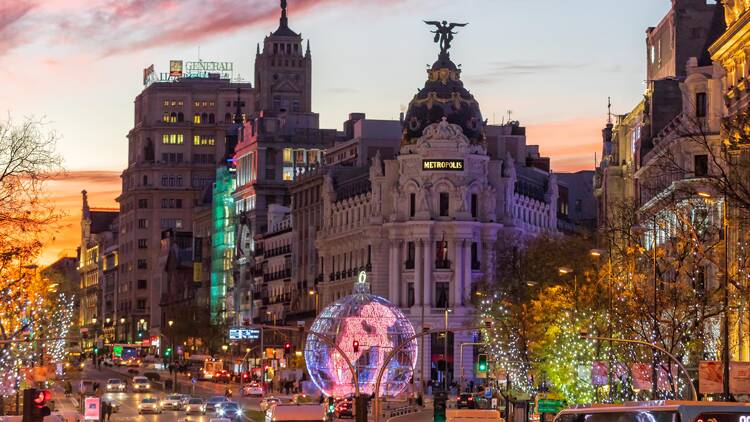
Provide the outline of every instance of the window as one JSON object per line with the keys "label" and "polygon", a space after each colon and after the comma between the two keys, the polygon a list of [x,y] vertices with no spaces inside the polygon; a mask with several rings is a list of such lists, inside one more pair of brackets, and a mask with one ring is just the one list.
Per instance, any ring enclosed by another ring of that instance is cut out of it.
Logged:
{"label": "window", "polygon": [[405,265],[405,269],[414,269],[415,261],[415,242],[411,241],[410,241],[408,242],[407,243],[407,254]]}
{"label": "window", "polygon": [[290,148],[284,148],[283,151],[283,162],[286,163],[291,163],[292,161],[292,149]]}
{"label": "window", "polygon": [[178,175],[177,176],[171,175],[164,175],[161,179],[161,185],[167,187],[177,187],[182,186],[183,180],[182,181],[182,176]]}
{"label": "window", "polygon": [[208,123],[211,124],[215,123],[215,117],[213,113],[210,113],[208,116]]}
{"label": "window", "polygon": [[141,311],[145,311],[146,307],[146,299],[137,299],[136,306],[137,309]]}
{"label": "window", "polygon": [[138,228],[140,229],[144,229],[148,228],[148,220],[146,219],[138,219]]}
{"label": "window", "polygon": [[138,281],[137,279],[137,289],[142,290],[147,289],[147,280],[143,279],[139,279]]}
{"label": "window", "polygon": [[695,177],[704,177],[708,175],[708,159],[707,155],[704,154],[700,155],[694,155],[694,173]]}
{"label": "window", "polygon": [[266,179],[269,180],[275,180],[275,169],[273,168],[266,168]]}
{"label": "window", "polygon": [[183,112],[178,112],[177,115],[177,122],[184,122],[184,116]]}
{"label": "window", "polygon": [[143,209],[148,208],[148,199],[142,198],[138,200],[138,207],[139,209]]}
{"label": "window", "polygon": [[414,284],[413,282],[409,282],[408,284],[407,282],[407,307],[411,307],[415,305],[415,293]]}
{"label": "window", "polygon": [[478,217],[478,198],[477,194],[471,194],[471,201],[470,205],[471,211],[471,215],[474,219]]}
{"label": "window", "polygon": [[138,239],[138,248],[141,249],[146,249],[147,247],[147,239]]}
{"label": "window", "polygon": [[696,93],[695,105],[696,109],[696,117],[701,118],[706,117],[707,109],[707,96],[705,92]]}
{"label": "window", "polygon": [[286,181],[290,181],[294,180],[294,167],[284,166],[283,169],[283,180]]}
{"label": "window", "polygon": [[[409,211],[409,216],[411,217],[415,217],[416,205],[416,194],[411,192],[410,196]],[[412,243],[414,242],[409,242]]]}
{"label": "window", "polygon": [[137,268],[140,269],[147,269],[147,260],[145,259],[138,259],[137,262]]}
{"label": "window", "polygon": [[478,257],[478,243],[476,242],[472,242],[471,245],[471,269],[474,270],[479,270],[480,268],[480,263]]}
{"label": "window", "polygon": [[448,216],[449,214],[449,194],[446,192],[441,192],[439,195],[439,215],[442,216]]}
{"label": "window", "polygon": [[194,117],[193,122],[195,124],[200,124],[201,122],[201,115],[197,113],[193,115],[195,116]]}
{"label": "window", "polygon": [[175,144],[179,145],[183,144],[184,140],[183,134],[171,133],[168,134],[166,133],[162,135],[162,140],[163,144]]}
{"label": "window", "polygon": [[160,222],[160,228],[165,229],[177,229],[182,228],[183,224],[182,219],[174,218],[162,218]]}
{"label": "window", "polygon": [[447,308],[449,305],[449,282],[436,282],[435,285],[435,308]]}
{"label": "window", "polygon": [[445,240],[441,241],[436,241],[436,268],[441,269],[450,269],[450,262],[448,259],[448,242]]}

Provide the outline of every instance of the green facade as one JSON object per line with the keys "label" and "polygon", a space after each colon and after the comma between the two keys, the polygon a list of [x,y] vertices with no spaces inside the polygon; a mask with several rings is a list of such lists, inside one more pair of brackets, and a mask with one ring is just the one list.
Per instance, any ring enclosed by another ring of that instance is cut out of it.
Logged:
{"label": "green facade", "polygon": [[235,206],[232,194],[236,187],[235,170],[222,166],[216,170],[216,179],[213,190],[211,248],[210,303],[211,317],[216,323],[225,320],[228,312],[226,299],[227,291],[234,284],[232,268],[233,264],[233,256],[235,245]]}

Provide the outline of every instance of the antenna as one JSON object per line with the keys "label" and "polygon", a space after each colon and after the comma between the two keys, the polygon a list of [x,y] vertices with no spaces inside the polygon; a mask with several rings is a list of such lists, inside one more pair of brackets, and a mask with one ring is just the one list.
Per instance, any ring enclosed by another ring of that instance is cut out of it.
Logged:
{"label": "antenna", "polygon": [[611,105],[611,97],[608,96],[608,118],[607,123],[610,124],[612,123]]}
{"label": "antenna", "polygon": [[509,109],[508,111],[507,109],[508,121],[510,124],[512,113],[513,115],[513,111]]}

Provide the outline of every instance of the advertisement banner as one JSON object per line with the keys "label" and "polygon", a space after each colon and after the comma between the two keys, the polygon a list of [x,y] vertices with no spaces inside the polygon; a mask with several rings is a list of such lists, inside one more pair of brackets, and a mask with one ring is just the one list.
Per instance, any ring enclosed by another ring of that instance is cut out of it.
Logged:
{"label": "advertisement banner", "polygon": [[750,362],[730,362],[730,392],[734,394],[750,394]]}
{"label": "advertisement banner", "polygon": [[183,72],[183,61],[181,60],[170,60],[169,69],[170,69],[169,74],[171,76],[178,77],[182,76]]}
{"label": "advertisement banner", "polygon": [[699,364],[699,392],[703,394],[708,394],[723,393],[723,373],[722,366],[720,361],[701,361]]}
{"label": "advertisement banner", "polygon": [[608,385],[608,363],[605,361],[592,361],[591,375],[592,385],[597,386]]}
{"label": "advertisement banner", "polygon": [[652,386],[652,373],[650,364],[640,363],[635,363],[631,365],[632,381],[632,385],[634,389],[639,390],[650,390]]}
{"label": "advertisement banner", "polygon": [[86,397],[84,401],[84,420],[100,420],[100,397]]}
{"label": "advertisement banner", "polygon": [[143,85],[148,85],[150,82],[153,76],[154,72],[154,66],[153,64],[143,70]]}

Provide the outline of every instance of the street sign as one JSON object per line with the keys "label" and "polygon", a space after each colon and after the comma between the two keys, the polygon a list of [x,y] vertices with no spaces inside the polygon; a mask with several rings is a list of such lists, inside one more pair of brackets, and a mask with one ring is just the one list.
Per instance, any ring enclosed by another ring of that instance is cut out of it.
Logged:
{"label": "street sign", "polygon": [[191,381],[192,384],[196,384],[197,383],[197,379],[196,378],[192,378]]}
{"label": "street sign", "polygon": [[563,400],[540,399],[538,402],[538,406],[537,413],[557,413],[564,407]]}
{"label": "street sign", "polygon": [[488,388],[484,390],[484,397],[488,399],[492,398],[492,390]]}
{"label": "street sign", "polygon": [[256,328],[234,327],[229,329],[229,340],[258,340],[260,337],[260,330]]}

